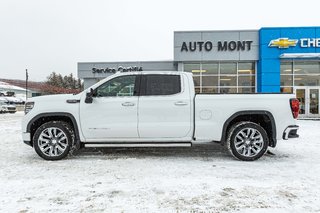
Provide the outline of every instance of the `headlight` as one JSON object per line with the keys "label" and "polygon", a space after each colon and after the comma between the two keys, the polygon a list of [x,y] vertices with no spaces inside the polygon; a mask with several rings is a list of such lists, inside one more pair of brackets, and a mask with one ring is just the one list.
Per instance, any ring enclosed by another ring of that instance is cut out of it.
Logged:
{"label": "headlight", "polygon": [[25,114],[27,114],[34,106],[34,102],[27,102],[25,105]]}

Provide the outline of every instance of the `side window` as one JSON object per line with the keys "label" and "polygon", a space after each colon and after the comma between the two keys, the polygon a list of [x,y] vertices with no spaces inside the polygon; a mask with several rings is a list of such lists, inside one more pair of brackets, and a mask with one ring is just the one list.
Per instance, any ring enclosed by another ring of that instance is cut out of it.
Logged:
{"label": "side window", "polygon": [[99,97],[105,97],[124,96],[133,96],[134,92],[136,77],[135,75],[127,75],[129,76],[124,76],[118,77],[106,82],[98,87],[96,91],[96,96]]}
{"label": "side window", "polygon": [[144,78],[143,83],[142,95],[150,96],[151,95],[170,95],[179,93],[181,90],[181,88],[180,75],[146,75],[142,77]]}

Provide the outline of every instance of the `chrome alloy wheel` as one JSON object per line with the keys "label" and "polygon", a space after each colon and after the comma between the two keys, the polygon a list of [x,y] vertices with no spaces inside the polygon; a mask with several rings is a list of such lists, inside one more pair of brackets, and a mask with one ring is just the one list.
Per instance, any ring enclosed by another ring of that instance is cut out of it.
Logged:
{"label": "chrome alloy wheel", "polygon": [[249,157],[253,157],[257,155],[262,150],[264,145],[264,141],[262,135],[257,129],[251,128],[245,128],[240,130],[235,137],[234,142],[236,151],[241,155],[244,156]]}
{"label": "chrome alloy wheel", "polygon": [[45,128],[41,133],[38,139],[38,145],[42,153],[47,156],[60,156],[67,149],[68,145],[68,139],[65,132],[63,131],[59,128],[55,127]]}

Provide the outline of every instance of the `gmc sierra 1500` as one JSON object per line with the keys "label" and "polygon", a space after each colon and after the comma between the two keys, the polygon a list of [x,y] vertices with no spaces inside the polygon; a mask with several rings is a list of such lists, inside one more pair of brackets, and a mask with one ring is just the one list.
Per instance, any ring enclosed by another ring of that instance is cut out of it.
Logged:
{"label": "gmc sierra 1500", "polygon": [[259,159],[267,150],[268,146],[275,147],[278,139],[286,139],[297,136],[298,127],[295,123],[299,110],[299,101],[291,94],[195,94],[193,78],[191,73],[181,72],[165,72],[144,71],[136,72],[117,73],[95,84],[87,90],[75,95],[52,95],[33,98],[28,100],[25,107],[25,115],[22,124],[22,134],[24,142],[34,147],[38,155],[47,160],[58,160],[66,157],[72,148],[91,147],[165,147],[190,146],[194,143],[203,142],[218,142],[226,146],[231,154],[238,159],[248,161]]}

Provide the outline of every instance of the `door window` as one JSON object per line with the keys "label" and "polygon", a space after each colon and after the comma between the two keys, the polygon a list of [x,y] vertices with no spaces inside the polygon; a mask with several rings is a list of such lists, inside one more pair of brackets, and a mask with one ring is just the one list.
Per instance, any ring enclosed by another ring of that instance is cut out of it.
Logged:
{"label": "door window", "polygon": [[181,89],[180,75],[144,75],[142,78],[142,84],[141,95],[149,96],[160,95],[170,95],[180,93]]}
{"label": "door window", "polygon": [[112,79],[111,80],[106,82],[100,86],[96,89],[96,96],[99,97],[105,97],[124,96],[132,96],[136,95],[135,92],[136,76],[134,75],[130,75],[126,76],[123,76]]}

